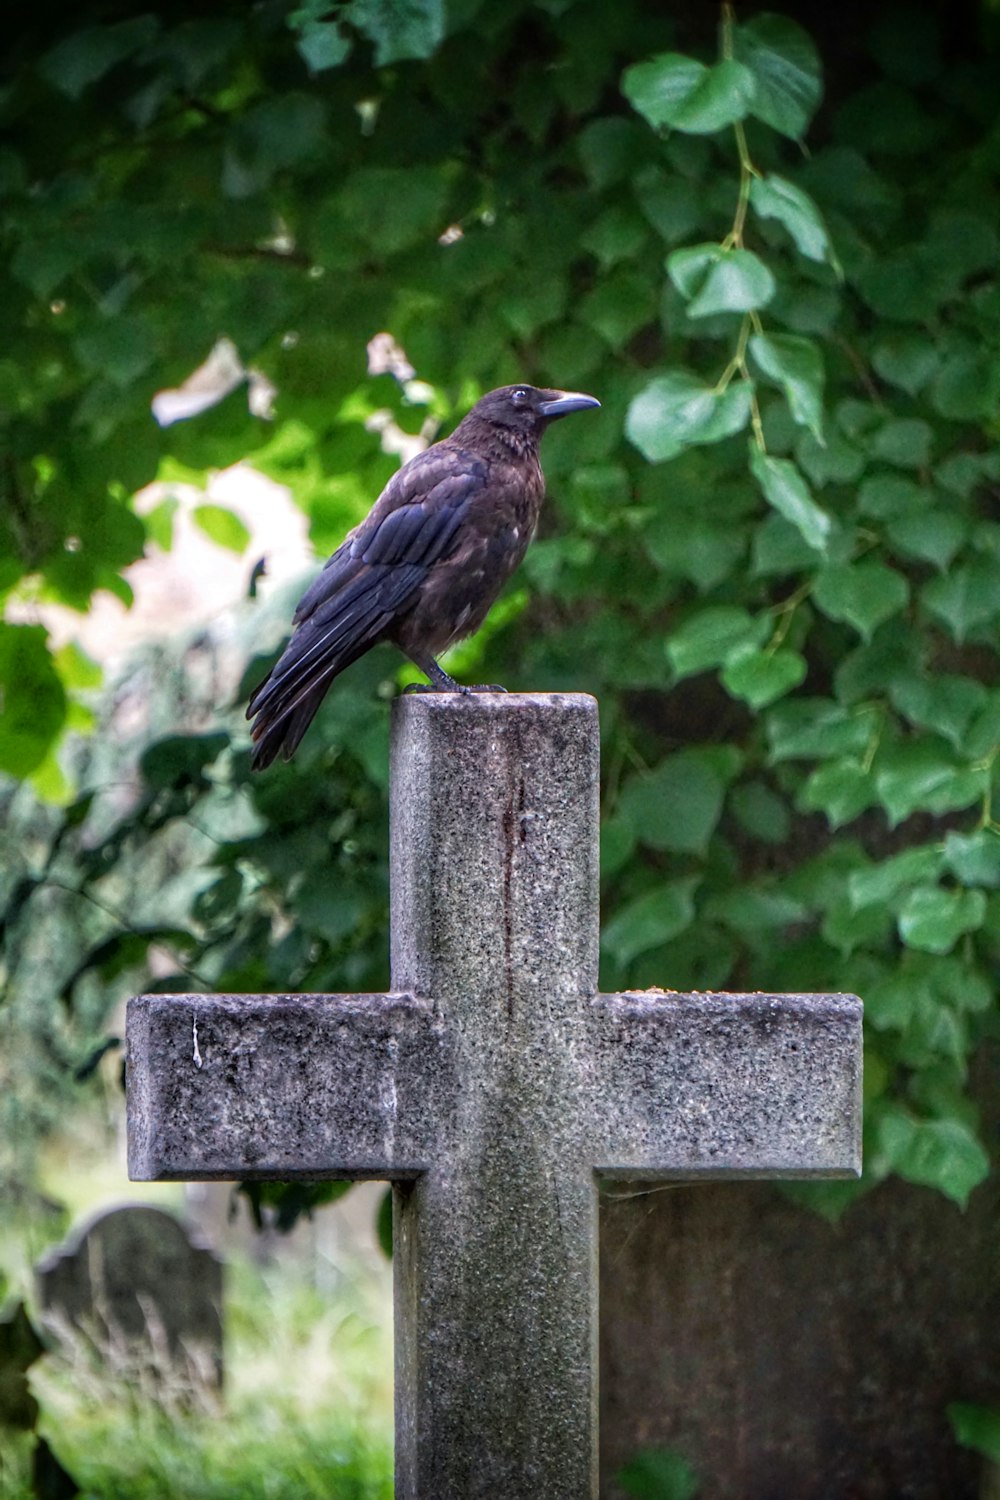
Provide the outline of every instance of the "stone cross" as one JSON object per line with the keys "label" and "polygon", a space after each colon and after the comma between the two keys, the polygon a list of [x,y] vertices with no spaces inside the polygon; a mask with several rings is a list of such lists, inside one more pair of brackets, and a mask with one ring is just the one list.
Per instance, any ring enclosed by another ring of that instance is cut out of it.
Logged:
{"label": "stone cross", "polygon": [[861,1003],[849,995],[598,993],[598,730],[596,701],[583,695],[426,695],[404,696],[393,705],[391,760],[391,992],[365,995],[147,995],[131,1001],[128,1023],[129,1163],[133,1179],[389,1179],[394,1185],[396,1500],[584,1500],[597,1494],[597,1180],[854,1175],[859,1169]]}

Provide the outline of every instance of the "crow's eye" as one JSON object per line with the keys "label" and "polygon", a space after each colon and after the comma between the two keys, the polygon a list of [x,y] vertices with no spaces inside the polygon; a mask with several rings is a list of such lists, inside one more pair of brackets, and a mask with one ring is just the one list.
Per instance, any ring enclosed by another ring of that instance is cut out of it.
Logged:
{"label": "crow's eye", "polygon": [[511,398],[514,403],[518,405],[525,404],[530,398],[530,392],[525,388],[516,388],[512,393]]}

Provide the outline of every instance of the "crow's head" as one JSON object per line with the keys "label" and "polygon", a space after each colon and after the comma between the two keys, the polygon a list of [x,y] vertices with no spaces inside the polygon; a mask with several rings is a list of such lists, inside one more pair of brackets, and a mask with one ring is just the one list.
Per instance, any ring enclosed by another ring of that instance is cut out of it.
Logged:
{"label": "crow's head", "polygon": [[601,403],[595,398],[586,394],[539,388],[524,383],[499,388],[482,397],[472,409],[466,419],[487,422],[493,425],[536,440],[551,421],[575,411],[599,407]]}

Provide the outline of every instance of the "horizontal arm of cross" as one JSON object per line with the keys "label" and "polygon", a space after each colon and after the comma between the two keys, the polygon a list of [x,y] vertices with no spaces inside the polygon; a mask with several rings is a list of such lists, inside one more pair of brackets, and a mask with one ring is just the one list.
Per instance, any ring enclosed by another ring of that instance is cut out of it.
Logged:
{"label": "horizontal arm of cross", "polygon": [[853,1176],[860,1174],[860,1046],[862,1007],[857,997],[841,994],[685,993],[654,991],[598,995],[590,1006],[590,1045],[593,1083],[591,1161],[602,1175],[624,1178],[658,1177]]}
{"label": "horizontal arm of cross", "polygon": [[406,1180],[425,1169],[451,1090],[437,1097],[448,1070],[446,1040],[428,1003],[400,994],[324,995],[162,995],[143,995],[130,1002],[128,1019],[129,1171],[133,1180],[378,1178]]}

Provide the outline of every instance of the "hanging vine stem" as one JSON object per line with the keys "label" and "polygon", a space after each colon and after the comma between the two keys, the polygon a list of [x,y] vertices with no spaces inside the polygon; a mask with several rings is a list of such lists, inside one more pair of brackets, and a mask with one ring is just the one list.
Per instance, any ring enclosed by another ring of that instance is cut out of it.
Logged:
{"label": "hanging vine stem", "polygon": [[[758,312],[752,311],[744,314],[735,352],[715,388],[717,393],[723,392],[737,373],[747,382],[750,395],[751,424],[754,443],[763,454],[766,450],[760,409],[746,357],[746,352],[751,332],[761,336],[763,328]],[[733,125],[740,171],[737,201],[732,226],[719,245],[723,253],[743,247],[743,237],[753,179],[761,175],[751,158],[743,122],[738,120]],[[733,61],[735,15],[733,5],[726,0],[722,7],[721,34],[721,52],[723,60]]]}

